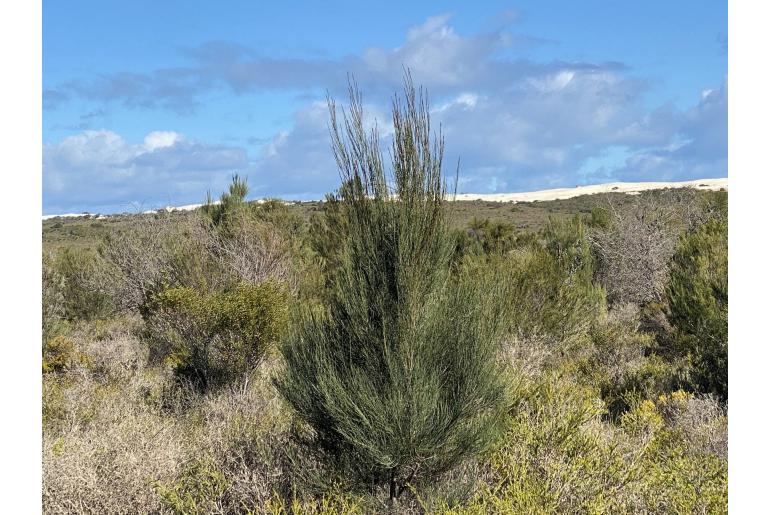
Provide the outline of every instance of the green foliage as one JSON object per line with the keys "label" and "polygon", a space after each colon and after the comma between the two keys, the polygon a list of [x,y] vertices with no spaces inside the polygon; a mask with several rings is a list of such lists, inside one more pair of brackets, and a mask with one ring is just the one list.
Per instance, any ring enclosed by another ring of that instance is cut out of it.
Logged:
{"label": "green foliage", "polygon": [[589,227],[599,229],[608,229],[612,224],[612,215],[608,209],[600,207],[592,207],[590,211],[590,216],[588,217],[586,222]]}
{"label": "green foliage", "polygon": [[538,382],[527,384],[518,403],[513,406],[503,442],[488,459],[491,474],[467,506],[445,511],[445,513],[587,513],[624,512],[623,500],[616,494],[637,472],[625,463],[622,451],[592,432],[591,427],[601,416],[603,408],[590,391],[564,381],[555,376],[550,376]]}
{"label": "green foliage", "polygon": [[313,217],[310,222],[309,239],[310,246],[320,259],[321,269],[326,279],[325,286],[331,286],[330,282],[331,278],[341,267],[344,251],[344,244],[349,231],[347,218],[344,210],[345,206],[341,199],[343,195],[347,196],[351,194],[352,183],[344,183],[337,194],[327,194],[323,206],[323,215]]}
{"label": "green foliage", "polygon": [[228,223],[232,217],[242,209],[247,206],[246,199],[248,192],[248,187],[245,179],[241,179],[238,174],[234,174],[230,185],[227,192],[222,194],[218,203],[214,202],[209,192],[206,201],[201,210],[204,216],[208,218],[214,226],[220,226],[226,229]]}
{"label": "green foliage", "polygon": [[352,108],[345,118],[344,136],[337,122],[334,104],[330,103],[333,146],[344,180],[350,181],[340,198],[347,225],[339,267],[333,272],[327,312],[304,309],[282,349],[287,369],[277,382],[278,388],[302,420],[314,429],[315,442],[340,469],[363,484],[389,484],[392,501],[410,485],[442,473],[485,448],[495,436],[505,394],[496,361],[499,306],[492,300],[494,285],[488,291],[469,281],[454,280],[449,276],[453,241],[444,217],[444,188],[441,175],[442,145],[439,139],[431,146],[427,104],[407,82],[405,103],[394,100],[393,184],[389,184],[383,166],[376,131],[368,136],[363,125],[360,95],[351,90]]}
{"label": "green foliage", "polygon": [[728,263],[727,220],[722,218],[715,218],[681,239],[671,263],[670,278],[666,291],[669,308],[669,321],[679,332],[678,344],[681,350],[691,355],[696,375],[697,386],[704,391],[716,393],[725,401],[728,396],[727,376],[728,362],[727,342],[728,332],[728,284],[727,271]]}
{"label": "green foliage", "polygon": [[566,222],[551,221],[541,235],[543,243],[535,242],[501,256],[480,260],[465,260],[461,273],[470,273],[477,276],[488,275],[505,290],[503,305],[508,332],[523,337],[546,337],[554,342],[560,342],[583,334],[604,309],[604,293],[601,287],[592,282],[592,257],[584,236],[582,223],[576,218]]}
{"label": "green foliage", "polygon": [[224,476],[210,459],[194,459],[186,466],[175,480],[168,482],[155,482],[154,488],[162,500],[164,507],[176,514],[185,515],[211,513],[215,502],[225,491],[227,487],[227,482]]}
{"label": "green foliage", "polygon": [[522,241],[515,231],[515,225],[499,220],[492,220],[488,218],[481,219],[474,217],[468,224],[467,229],[462,231],[456,231],[456,255],[461,256],[465,255],[502,254],[522,245]]}
{"label": "green foliage", "polygon": [[107,280],[105,264],[98,254],[92,251],[86,250],[65,248],[60,250],[54,257],[52,265],[55,269],[60,283],[56,286],[60,289],[63,305],[63,317],[68,320],[87,320],[106,317],[114,312],[114,305],[111,298],[105,290],[105,284]]}
{"label": "green foliage", "polygon": [[43,342],[63,332],[66,327],[66,322],[64,318],[65,310],[64,290],[65,288],[65,279],[56,267],[54,257],[49,253],[44,253],[42,263],[42,338]]}
{"label": "green foliage", "polygon": [[77,356],[73,342],[70,338],[60,335],[44,342],[43,348],[43,356],[42,369],[43,373],[60,372],[72,366],[77,361]]}
{"label": "green foliage", "polygon": [[186,287],[166,289],[154,296],[148,307],[147,323],[152,338],[155,343],[154,355],[165,359],[174,366],[176,373],[204,389],[242,378],[256,366],[272,344],[278,340],[287,318],[287,296],[285,290],[271,281],[258,285],[239,284],[234,290],[208,294]]}
{"label": "green foliage", "polygon": [[682,429],[668,422],[665,413],[671,403],[682,403],[682,395],[677,393],[652,401],[642,401],[623,416],[621,427],[608,428],[600,421],[603,411],[592,390],[583,388],[555,375],[549,375],[523,386],[519,402],[513,407],[505,436],[500,446],[486,459],[490,469],[473,498],[454,507],[445,504],[433,512],[448,514],[520,513],[727,513],[727,464],[725,459],[710,453],[701,453],[689,446]]}
{"label": "green foliage", "polygon": [[634,487],[639,493],[646,512],[659,513],[727,513],[727,460],[712,453],[702,453],[689,441],[683,429],[669,423],[667,414],[671,409],[685,410],[691,395],[678,391],[668,395],[662,395],[654,402],[648,400],[641,403],[623,417],[622,424],[625,429],[649,442],[639,462],[640,471],[639,484]]}

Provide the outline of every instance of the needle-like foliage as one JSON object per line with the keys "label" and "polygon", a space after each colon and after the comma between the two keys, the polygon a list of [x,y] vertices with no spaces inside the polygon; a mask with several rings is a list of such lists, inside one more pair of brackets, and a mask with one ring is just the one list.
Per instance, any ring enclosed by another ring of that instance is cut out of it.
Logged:
{"label": "needle-like foliage", "polygon": [[445,217],[446,185],[442,176],[443,138],[431,133],[428,100],[422,90],[417,91],[407,73],[403,97],[395,96],[392,103],[393,131],[390,174],[384,168],[377,126],[367,131],[363,117],[362,98],[354,83],[350,87],[351,105],[339,121],[335,103],[329,99],[332,145],[344,186],[340,193],[340,205],[346,219],[341,262],[331,273],[329,302],[324,311],[305,309],[283,347],[287,371],[276,381],[279,389],[300,418],[309,424],[322,451],[350,478],[369,485],[388,484],[392,501],[409,485],[416,485],[420,479],[440,474],[486,448],[497,431],[504,408],[504,388],[500,376],[496,343],[501,323],[495,284],[478,284],[478,278],[454,279],[449,273],[454,241]]}

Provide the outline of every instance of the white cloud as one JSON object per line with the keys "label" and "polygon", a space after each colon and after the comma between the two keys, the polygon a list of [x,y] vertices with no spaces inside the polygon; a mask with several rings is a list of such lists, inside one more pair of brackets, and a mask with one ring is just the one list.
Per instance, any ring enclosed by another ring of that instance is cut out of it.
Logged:
{"label": "white cloud", "polygon": [[172,131],[153,131],[144,138],[144,147],[149,151],[172,146],[182,139],[180,134]]}
{"label": "white cloud", "polygon": [[188,141],[176,132],[153,132],[147,135],[141,144],[130,144],[117,134],[108,130],[88,131],[66,138],[59,143],[43,145],[44,211],[53,213],[87,210],[119,211],[128,210],[135,204],[156,208],[170,203],[200,201],[208,188],[220,189],[235,170],[248,168],[248,163],[245,150],[239,148]]}
{"label": "white cloud", "polygon": [[[466,191],[488,192],[572,185],[595,178],[637,180],[685,179],[726,175],[726,87],[702,90],[699,104],[685,111],[668,104],[652,109],[643,102],[647,84],[616,63],[536,62],[499,55],[517,41],[504,31],[466,36],[453,29],[448,15],[440,15],[409,29],[402,44],[394,48],[371,48],[341,60],[266,59],[235,45],[205,45],[191,54],[196,65],[144,74],[123,73],[49,97],[60,100],[78,94],[109,101],[121,100],[132,106],[168,106],[182,111],[193,108],[202,93],[222,86],[238,93],[268,88],[287,89],[328,89],[341,101],[347,72],[353,72],[366,98],[365,123],[371,127],[376,120],[385,144],[393,132],[388,113],[390,94],[399,86],[405,66],[409,67],[415,82],[430,90],[436,129],[440,124],[446,139],[446,162],[453,164],[461,157],[460,185]],[[109,206],[129,202],[186,203],[199,201],[207,189],[220,190],[234,171],[246,174],[255,194],[319,198],[339,185],[329,143],[326,102],[312,101],[295,112],[293,128],[276,133],[252,162],[242,148],[187,141],[177,131],[151,131],[141,144],[130,144],[111,131],[86,131],[44,147],[45,206],[49,211],[60,205],[64,211],[99,202]]]}

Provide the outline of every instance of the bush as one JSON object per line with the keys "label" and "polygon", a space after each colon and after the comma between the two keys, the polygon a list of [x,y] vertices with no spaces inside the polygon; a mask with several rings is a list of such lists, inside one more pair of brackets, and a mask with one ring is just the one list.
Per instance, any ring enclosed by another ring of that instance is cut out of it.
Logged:
{"label": "bush", "polygon": [[678,219],[675,207],[664,199],[651,195],[639,195],[629,207],[609,205],[610,221],[597,213],[596,226],[590,234],[597,259],[597,278],[606,289],[609,305],[632,303],[642,306],[650,302],[658,302],[662,300],[668,272],[668,263],[672,255],[680,228],[677,224]]}
{"label": "bush", "polygon": [[57,286],[60,292],[62,304],[62,316],[68,320],[87,320],[109,316],[115,311],[112,300],[105,288],[108,282],[106,264],[96,252],[74,248],[65,248],[58,251],[53,259],[52,265],[58,278],[50,277],[52,281],[59,280]]}
{"label": "bush", "polygon": [[[622,418],[620,427],[601,421],[604,407],[591,388],[584,388],[554,374],[548,374],[530,383],[525,383],[519,392],[520,398],[511,411],[506,434],[501,443],[487,458],[486,471],[477,476],[480,484],[471,499],[450,508],[445,501],[436,512],[450,514],[527,513],[725,513],[727,504],[727,461],[725,456],[712,453],[705,446],[696,445],[680,423],[671,421],[670,413],[673,408],[687,413],[694,399],[682,392],[638,402]],[[710,428],[724,423],[724,416],[716,415],[702,418],[692,425],[694,433],[715,437]]]}
{"label": "bush", "polygon": [[211,513],[217,499],[223,494],[227,487],[227,482],[221,472],[217,470],[210,459],[193,459],[173,482],[157,482],[154,486],[156,491],[161,498],[164,506],[176,514],[188,514]]}
{"label": "bush", "polygon": [[67,337],[60,335],[45,342],[43,348],[43,358],[42,369],[43,373],[56,372],[60,372],[70,367],[75,363],[77,358],[73,341]]}
{"label": "bush", "polygon": [[271,345],[277,341],[286,321],[287,309],[287,299],[285,291],[275,283],[267,282],[260,285],[241,284],[233,290],[220,293],[208,294],[189,288],[169,288],[154,296],[148,306],[147,326],[154,345],[154,355],[172,364],[176,373],[181,377],[188,379],[201,389],[205,389],[244,378],[260,361]]}
{"label": "bush", "polygon": [[728,399],[727,371],[728,367],[727,339],[728,335],[728,283],[727,272],[728,260],[727,219],[715,218],[681,239],[671,263],[671,276],[666,292],[669,308],[668,318],[679,334],[678,343],[681,350],[691,356],[696,376],[696,384],[702,391],[716,393],[723,401]]}
{"label": "bush", "polygon": [[601,288],[577,278],[572,278],[553,255],[542,249],[532,248],[511,253],[503,262],[496,265],[497,269],[493,274],[498,274],[506,292],[507,319],[509,331],[514,335],[525,338],[536,337],[546,337],[556,344],[584,333],[603,310],[604,302],[604,294]]}
{"label": "bush", "polygon": [[582,222],[578,218],[565,222],[550,221],[541,235],[543,243],[532,242],[503,256],[494,256],[484,259],[465,259],[460,272],[473,274],[479,277],[492,276],[505,292],[504,305],[507,328],[511,335],[521,339],[548,339],[553,343],[562,343],[585,333],[604,310],[604,292],[601,286],[594,284],[591,252],[584,235]]}
{"label": "bush", "polygon": [[514,225],[503,221],[493,221],[488,218],[480,219],[474,217],[469,223],[466,230],[456,232],[456,254],[460,256],[471,254],[503,254],[517,247],[520,242],[516,234]]}
{"label": "bush", "polygon": [[114,231],[107,236],[101,248],[101,253],[110,264],[114,273],[112,294],[121,309],[131,312],[138,311],[144,315],[144,306],[152,296],[162,290],[164,286],[192,286],[203,281],[190,279],[194,271],[201,271],[200,259],[205,255],[201,246],[202,233],[198,224],[186,224],[171,213],[159,213],[155,215],[143,215],[137,218],[129,229]]}
{"label": "bush", "polygon": [[407,81],[405,103],[394,101],[393,179],[390,185],[383,167],[376,130],[370,137],[364,129],[360,95],[351,90],[352,109],[343,129],[338,126],[334,104],[330,102],[333,148],[343,177],[352,186],[340,195],[349,229],[344,241],[342,260],[331,281],[332,290],[325,314],[304,308],[293,331],[281,349],[286,361],[286,373],[277,380],[278,387],[299,418],[314,429],[315,441],[329,461],[361,485],[388,485],[391,503],[410,486],[448,470],[485,448],[495,436],[503,408],[504,392],[496,360],[499,308],[492,298],[494,291],[483,290],[470,281],[451,281],[450,269],[453,241],[445,219],[444,206],[445,187],[441,178],[442,143],[431,145],[428,106]]}
{"label": "bush", "polygon": [[55,266],[54,257],[48,253],[44,253],[42,263],[42,337],[43,343],[63,330],[66,324],[64,319],[65,311],[65,304],[64,295],[65,281],[62,275]]}
{"label": "bush", "polygon": [[608,409],[609,419],[616,421],[633,406],[644,400],[653,400],[664,393],[680,387],[687,382],[688,364],[686,360],[663,357],[656,353],[657,344],[653,334],[639,331],[638,309],[617,309],[592,327],[585,338],[578,345],[583,357],[575,356],[575,362],[579,383],[597,388]]}

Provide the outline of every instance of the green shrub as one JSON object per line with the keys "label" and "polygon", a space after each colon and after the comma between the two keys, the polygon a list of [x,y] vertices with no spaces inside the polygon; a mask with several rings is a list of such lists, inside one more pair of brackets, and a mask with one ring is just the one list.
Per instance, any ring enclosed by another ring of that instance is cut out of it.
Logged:
{"label": "green shrub", "polygon": [[682,237],[671,263],[670,280],[666,290],[669,309],[668,317],[671,324],[677,329],[679,349],[691,356],[696,377],[696,384],[702,391],[716,393],[722,400],[727,400],[728,394],[727,374],[728,364],[727,339],[728,335],[728,286],[727,269],[728,263],[727,220],[716,218],[699,227],[695,232]]}
{"label": "green shrub", "polygon": [[525,337],[546,337],[555,342],[560,342],[583,334],[604,310],[604,293],[602,288],[596,285],[578,269],[568,268],[575,264],[574,257],[558,256],[542,248],[530,247],[512,252],[503,258],[473,265],[480,274],[493,275],[505,290],[505,305],[508,328],[511,333]]}
{"label": "green shrub", "polygon": [[458,256],[486,254],[503,254],[519,246],[521,242],[515,231],[515,226],[507,222],[487,218],[481,219],[474,217],[469,223],[465,230],[455,232],[456,237],[455,252]]}
{"label": "green shrub", "polygon": [[598,422],[604,408],[592,391],[553,376],[549,376],[526,386],[518,403],[513,406],[502,443],[488,458],[490,471],[472,500],[460,507],[443,512],[448,513],[598,513],[628,512],[627,506],[617,491],[639,472],[625,462],[622,450],[599,436],[591,429]]}
{"label": "green shrub", "polygon": [[169,288],[154,296],[148,307],[147,325],[153,341],[155,356],[163,358],[172,364],[178,375],[190,380],[199,387],[204,389],[242,378],[258,364],[271,345],[277,341],[286,321],[287,313],[287,296],[285,291],[275,283],[267,282],[260,285],[241,284],[231,291],[211,294],[202,293],[191,288]]}
{"label": "green shrub", "polygon": [[212,198],[210,192],[207,195],[207,199],[201,209],[202,214],[209,219],[214,226],[219,227],[223,230],[227,230],[229,222],[234,215],[245,209],[250,209],[250,205],[246,201],[246,197],[248,193],[248,187],[245,179],[241,179],[239,175],[235,174],[233,176],[227,192],[222,193],[219,202],[215,203]]}
{"label": "green shrub", "polygon": [[[638,402],[622,416],[620,427],[602,422],[603,408],[593,389],[582,387],[559,375],[549,374],[523,386],[519,400],[512,408],[505,435],[500,444],[485,460],[488,464],[487,473],[480,475],[478,488],[471,499],[451,507],[445,502],[432,512],[450,514],[525,513],[726,513],[727,495],[727,458],[693,448],[682,428],[670,424],[667,412],[673,409],[683,410],[682,404],[693,399],[682,392]],[[703,421],[702,425],[707,426],[714,421]]]}
{"label": "green shrub", "polygon": [[598,323],[591,328],[584,340],[579,343],[583,355],[575,360],[578,380],[583,384],[597,388],[607,407],[609,417],[616,421],[635,404],[644,400],[651,400],[666,392],[678,388],[686,382],[687,362],[671,357],[662,357],[655,353],[657,346],[654,336],[650,333],[638,332],[636,327],[637,321],[635,316],[632,320],[625,320],[616,314]]}
{"label": "green shrub", "polygon": [[45,342],[43,346],[43,356],[42,369],[43,373],[56,372],[60,372],[72,366],[76,361],[77,357],[73,341],[69,338],[62,335],[59,335]]}
{"label": "green shrub", "polygon": [[105,288],[108,281],[107,276],[106,265],[97,253],[87,250],[72,248],[63,248],[56,254],[53,265],[60,276],[63,300],[63,316],[69,320],[88,320],[98,318],[103,318],[112,314],[114,310],[111,298]]}
{"label": "green shrub", "polygon": [[48,253],[44,253],[42,261],[42,340],[44,342],[62,332],[66,326],[66,322],[64,318],[65,312],[65,302],[64,298],[65,280],[55,265],[54,257]]}
{"label": "green shrub", "polygon": [[196,459],[191,461],[173,481],[167,482],[158,482],[154,484],[155,490],[162,500],[163,505],[174,513],[183,515],[211,513],[217,500],[225,491],[227,487],[227,482],[224,476],[216,467],[211,459]]}
{"label": "green shrub", "polygon": [[503,408],[504,390],[496,361],[499,305],[494,300],[494,285],[452,280],[449,272],[453,243],[444,212],[445,189],[441,175],[442,144],[431,145],[427,105],[407,83],[405,104],[397,100],[393,108],[394,136],[392,182],[385,174],[376,133],[369,137],[363,125],[360,96],[352,92],[352,109],[343,129],[337,123],[334,103],[330,104],[333,145],[342,176],[351,186],[340,195],[349,230],[345,236],[341,262],[330,282],[332,288],[326,314],[304,308],[298,317],[297,323],[282,349],[287,368],[276,384],[296,414],[314,430],[316,443],[331,462],[362,485],[389,485],[391,503],[409,486],[444,472],[485,448],[495,436]]}

